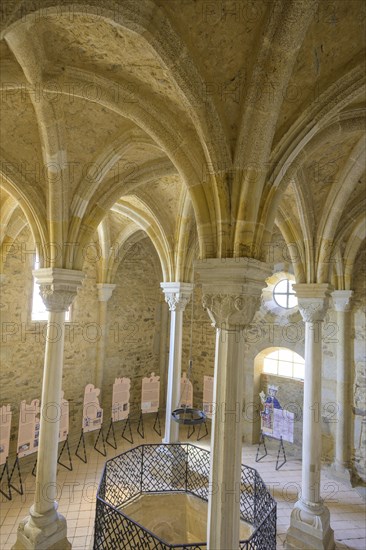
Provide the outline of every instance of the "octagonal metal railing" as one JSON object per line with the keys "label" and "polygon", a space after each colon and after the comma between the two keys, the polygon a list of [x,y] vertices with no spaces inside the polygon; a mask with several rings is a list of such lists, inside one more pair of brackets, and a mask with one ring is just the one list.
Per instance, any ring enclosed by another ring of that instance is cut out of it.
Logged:
{"label": "octagonal metal railing", "polygon": [[[124,513],[122,509],[140,496],[148,494],[181,493],[191,494],[208,502],[209,485],[210,452],[191,444],[152,444],[137,446],[106,462],[98,490],[94,534],[94,550],[114,550],[123,549],[146,550],[168,550],[172,549],[185,550],[202,550],[207,548],[207,542],[191,544],[170,544],[164,541]],[[240,541],[240,550],[276,550],[276,504],[256,470],[242,464],[240,506],[241,519],[252,525],[253,531],[248,539]]]}

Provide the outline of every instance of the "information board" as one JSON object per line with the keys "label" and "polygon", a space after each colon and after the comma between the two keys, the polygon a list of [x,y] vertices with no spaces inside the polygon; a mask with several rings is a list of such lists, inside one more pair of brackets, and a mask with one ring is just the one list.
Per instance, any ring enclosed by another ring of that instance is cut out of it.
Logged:
{"label": "information board", "polygon": [[142,378],[141,409],[142,413],[151,413],[158,412],[159,406],[160,382],[160,376],[155,376],[155,373],[153,372],[150,377]]}
{"label": "information board", "polygon": [[117,422],[128,418],[130,411],[130,394],[131,380],[128,378],[116,378],[113,386],[112,403],[111,417],[113,422]]}
{"label": "information board", "polygon": [[283,409],[274,409],[274,413],[273,432],[272,436],[279,440],[282,437],[283,440],[293,443],[294,437],[294,413]]}
{"label": "information board", "polygon": [[10,439],[11,429],[11,421],[12,417],[11,406],[10,404],[0,407],[0,465],[4,465],[9,454]]}
{"label": "information board", "polygon": [[210,376],[204,376],[203,397],[203,411],[208,418],[212,419],[213,414],[214,410],[213,395],[214,391],[214,378]]}
{"label": "information board", "polygon": [[33,399],[29,405],[26,403],[26,399],[20,402],[19,426],[17,448],[18,457],[21,458],[38,451],[39,440],[40,420],[39,416],[40,410],[40,401],[37,399]]}
{"label": "information board", "polygon": [[181,380],[181,389],[180,396],[181,394],[180,402],[179,406],[182,408],[192,408],[193,406],[193,386],[189,379],[187,378],[187,374],[183,373]]}
{"label": "information board", "polygon": [[83,422],[82,426],[83,432],[90,432],[101,428],[103,420],[103,411],[100,405],[98,396],[100,395],[100,389],[95,388],[93,384],[88,384],[85,388],[84,396],[83,411]]}

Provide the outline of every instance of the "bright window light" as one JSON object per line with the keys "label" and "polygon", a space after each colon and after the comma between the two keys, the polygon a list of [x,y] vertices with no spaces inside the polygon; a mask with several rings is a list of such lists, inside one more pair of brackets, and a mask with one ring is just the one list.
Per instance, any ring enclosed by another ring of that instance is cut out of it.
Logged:
{"label": "bright window light", "polygon": [[276,303],[281,307],[286,309],[290,309],[297,306],[298,301],[295,293],[293,289],[293,285],[295,282],[288,279],[283,279],[277,283],[273,290],[273,296]]}
{"label": "bright window light", "polygon": [[304,379],[305,365],[304,359],[296,353],[290,350],[283,348],[270,353],[265,356],[263,364],[263,373],[270,374],[300,379]]}

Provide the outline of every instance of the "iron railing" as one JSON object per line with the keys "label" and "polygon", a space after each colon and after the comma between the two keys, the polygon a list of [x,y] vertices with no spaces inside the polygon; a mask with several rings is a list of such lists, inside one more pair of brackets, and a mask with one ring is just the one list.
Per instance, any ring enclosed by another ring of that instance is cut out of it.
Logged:
{"label": "iron railing", "polygon": [[[123,549],[146,550],[202,550],[207,548],[206,542],[191,544],[169,544],[129,517],[123,512],[123,508],[142,495],[157,493],[188,493],[207,501],[209,494],[209,482],[210,452],[191,444],[153,444],[138,446],[106,462],[98,490],[97,497],[93,550],[114,550]],[[242,464],[240,506],[241,519],[253,526],[253,532],[247,540],[240,541],[240,550],[276,550],[276,504],[256,470]]]}

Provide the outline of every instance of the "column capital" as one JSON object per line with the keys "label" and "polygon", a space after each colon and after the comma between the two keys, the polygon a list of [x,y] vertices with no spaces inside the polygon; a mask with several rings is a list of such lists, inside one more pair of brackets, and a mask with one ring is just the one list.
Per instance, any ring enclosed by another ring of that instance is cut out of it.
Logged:
{"label": "column capital", "polygon": [[336,290],[331,293],[331,295],[333,300],[333,304],[336,311],[345,312],[345,311],[349,311],[351,308],[351,299],[353,294],[353,290]]}
{"label": "column capital", "polygon": [[298,306],[304,321],[314,323],[323,321],[329,305],[329,300],[332,289],[331,285],[314,283],[312,284],[297,284],[293,285],[298,301]]}
{"label": "column capital", "polygon": [[101,283],[97,283],[98,295],[98,300],[101,302],[108,302],[111,297],[113,292],[116,287],[116,284]]}
{"label": "column capital", "polygon": [[165,296],[165,300],[168,304],[170,311],[184,311],[186,306],[189,302],[192,294],[194,285],[192,283],[171,282],[159,283]]}
{"label": "column capital", "polygon": [[58,268],[42,268],[37,270],[33,270],[32,273],[40,287],[40,294],[45,305],[47,311],[51,311],[58,312],[67,311],[77,294],[78,287],[80,288],[85,275],[82,271],[73,270]]}
{"label": "column capital", "polygon": [[259,306],[262,291],[265,286],[265,281],[272,273],[271,267],[267,264],[251,258],[229,258],[227,259],[208,259],[195,262],[195,271],[199,274],[202,285],[203,306],[207,311],[214,327],[229,330],[233,328],[243,328],[251,322]]}

